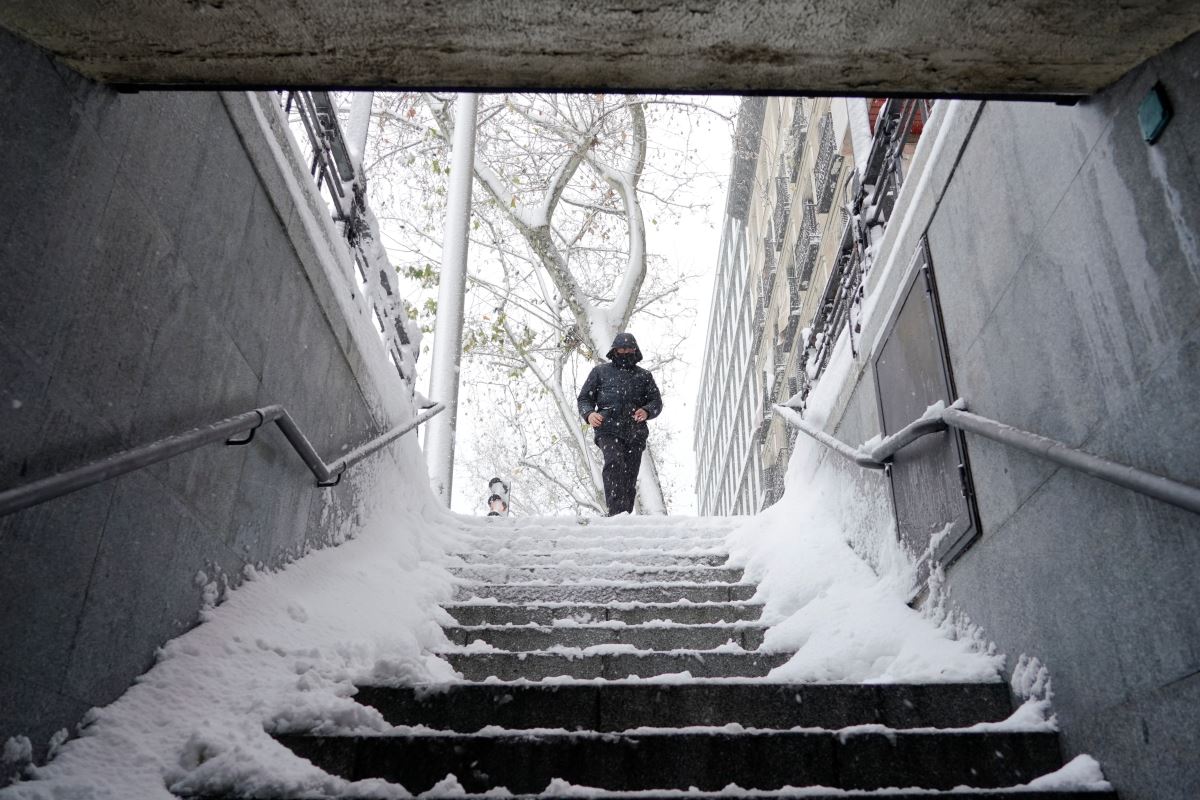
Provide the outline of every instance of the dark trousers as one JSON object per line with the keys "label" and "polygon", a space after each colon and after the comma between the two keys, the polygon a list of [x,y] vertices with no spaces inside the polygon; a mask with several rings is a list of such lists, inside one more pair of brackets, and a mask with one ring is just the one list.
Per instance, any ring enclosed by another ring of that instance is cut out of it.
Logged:
{"label": "dark trousers", "polygon": [[623,512],[633,513],[636,490],[636,484],[644,443],[632,442],[610,436],[597,436],[595,440],[603,455],[604,463],[602,473],[607,507],[610,516]]}

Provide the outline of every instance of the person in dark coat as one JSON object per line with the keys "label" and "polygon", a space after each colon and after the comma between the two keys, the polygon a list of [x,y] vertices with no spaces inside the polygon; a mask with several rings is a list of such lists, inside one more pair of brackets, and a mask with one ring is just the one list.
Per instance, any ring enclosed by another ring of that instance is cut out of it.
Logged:
{"label": "person in dark coat", "polygon": [[633,511],[640,461],[649,433],[646,421],[657,417],[662,409],[661,394],[649,370],[636,366],[642,355],[633,334],[618,333],[607,355],[609,362],[598,365],[592,369],[578,396],[578,413],[595,431],[594,438],[603,455],[603,480],[609,516]]}

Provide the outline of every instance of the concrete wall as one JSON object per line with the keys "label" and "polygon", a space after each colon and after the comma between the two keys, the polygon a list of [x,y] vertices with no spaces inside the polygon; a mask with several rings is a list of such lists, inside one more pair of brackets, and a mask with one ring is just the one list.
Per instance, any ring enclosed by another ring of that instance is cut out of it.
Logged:
{"label": "concrete wall", "polygon": [[[928,234],[959,391],[978,412],[1143,469],[1200,486],[1200,110],[1196,73],[1200,66],[1200,41],[1154,60],[1092,101],[1075,108],[987,104]],[[985,441],[970,441],[983,535],[949,573],[951,594],[1010,654],[1035,654],[1050,666],[1068,750],[1094,752],[1126,799],[1200,797],[1200,517]],[[1137,106],[1156,79],[1166,86],[1177,115],[1157,144],[1148,147],[1138,130]]]}
{"label": "concrete wall", "polygon": [[[354,287],[328,270],[336,231],[314,239],[310,206],[290,191],[246,94],[118,94],[82,79],[0,31],[0,168],[4,189],[0,194],[0,488],[15,486],[158,437],[271,403],[283,403],[329,461],[412,413],[404,385],[387,363],[378,339],[347,297]],[[353,473],[336,489],[321,489],[273,426],[246,447],[211,446],[0,520],[0,743],[13,734],[28,734],[41,752],[53,731],[73,725],[89,707],[113,701],[151,663],[157,646],[196,623],[205,580],[237,584],[245,564],[274,565],[354,532],[362,487]]]}
{"label": "concrete wall", "polygon": [[[908,227],[893,225],[879,253],[908,261],[922,232],[928,235],[957,386],[974,411],[1122,462],[1200,486],[1200,178],[1200,96],[1195,92],[1200,43],[1194,36],[1087,102],[1074,106],[961,103],[952,118],[940,120],[948,137],[921,186],[918,176],[904,185],[913,213]],[[1050,667],[1066,753],[1091,752],[1127,800],[1200,797],[1200,517],[975,437],[967,437],[981,519],[982,537],[947,571],[950,597],[1014,662],[1021,653],[1037,656]],[[867,357],[847,382],[832,426],[854,444],[879,431],[871,380],[858,381]],[[1176,115],[1157,145],[1146,145],[1137,125],[1137,107],[1154,81],[1163,81]],[[906,269],[874,273],[883,311],[908,276]],[[864,333],[867,342],[889,316],[879,312]]]}

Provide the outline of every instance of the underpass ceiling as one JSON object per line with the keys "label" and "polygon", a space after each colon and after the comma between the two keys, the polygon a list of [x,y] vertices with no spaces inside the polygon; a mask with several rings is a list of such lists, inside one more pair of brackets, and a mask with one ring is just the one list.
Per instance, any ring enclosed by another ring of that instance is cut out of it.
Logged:
{"label": "underpass ceiling", "polygon": [[1136,65],[1200,30],[1200,1],[1158,0],[909,0],[609,0],[450,0],[410,2],[403,0],[137,0],[115,3],[102,0],[8,0],[0,5],[0,25],[46,49],[83,75],[108,83],[148,86],[189,86],[651,90],[697,92],[891,93],[1055,96],[1089,94],[1109,84]]}

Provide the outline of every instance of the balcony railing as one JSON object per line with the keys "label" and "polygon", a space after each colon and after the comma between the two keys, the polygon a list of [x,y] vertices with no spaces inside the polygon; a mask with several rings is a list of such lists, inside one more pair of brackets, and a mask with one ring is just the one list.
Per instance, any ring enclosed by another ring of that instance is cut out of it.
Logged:
{"label": "balcony railing", "polygon": [[774,214],[775,249],[782,249],[783,242],[790,211],[789,181],[787,177],[781,176],[776,178],[776,198]]}
{"label": "balcony railing", "polygon": [[890,99],[883,105],[876,120],[874,137],[871,150],[862,173],[863,191],[857,201],[859,206],[870,211],[868,225],[884,224],[889,219],[904,178],[904,152],[907,146],[917,140],[932,110],[933,100],[918,98]]}
{"label": "balcony railing", "polygon": [[853,316],[853,309],[861,299],[863,271],[862,251],[852,217],[845,226],[837,260],[827,282],[800,360],[801,398],[800,410],[805,407],[808,395],[827,367],[835,344],[844,329],[850,337],[849,345],[853,354],[857,356],[854,336],[859,332],[859,323]]}
{"label": "balcony railing", "polygon": [[762,478],[764,495],[763,506],[765,508],[774,504],[781,498],[784,492],[784,477],[786,469],[786,461],[777,460],[775,464],[769,465],[763,468]]}
{"label": "balcony railing", "polygon": [[800,98],[796,98],[794,112],[789,134],[790,172],[790,182],[794,184],[797,180],[807,141],[809,124],[807,115],[804,110],[803,103]]}
{"label": "balcony railing", "polygon": [[765,264],[760,276],[760,283],[759,287],[760,297],[760,304],[764,309],[769,307],[774,289],[777,271],[774,253],[771,240],[768,239],[764,241]]}
{"label": "balcony railing", "polygon": [[[801,413],[808,396],[827,366],[838,338],[844,331],[849,337],[850,350],[857,357],[856,336],[861,332],[856,309],[861,306],[863,281],[870,264],[864,261],[864,253],[870,240],[868,229],[886,224],[904,178],[905,149],[918,136],[932,109],[932,101],[920,99],[887,100],[877,119],[873,144],[854,197],[852,214],[847,212],[842,215],[843,232],[836,261],[824,288],[821,301],[804,342],[798,369],[798,392],[801,396]],[[822,127],[822,148],[827,147],[824,137],[827,129]],[[797,257],[802,243],[797,241]]]}
{"label": "balcony railing", "polygon": [[753,337],[752,350],[756,350],[761,341],[764,330],[766,313],[766,307],[760,296],[760,301],[756,307],[753,322]]}
{"label": "balcony railing", "polygon": [[818,150],[813,170],[813,195],[818,213],[828,213],[831,207],[843,158],[837,152],[837,147],[833,129],[832,115],[826,111],[818,123],[818,135],[819,139]]}
{"label": "balcony railing", "polygon": [[800,308],[792,308],[789,315],[787,324],[781,333],[781,340],[784,348],[790,353],[793,348],[800,319]]}
{"label": "balcony railing", "polygon": [[777,347],[774,352],[774,381],[771,394],[776,398],[776,402],[782,402],[787,400],[787,396],[780,399],[782,394],[786,387],[785,375],[789,359],[789,353]]}
{"label": "balcony railing", "polygon": [[815,204],[810,200],[804,201],[801,224],[796,239],[793,252],[793,266],[796,284],[794,290],[797,294],[808,289],[816,262],[820,240],[817,224]]}

